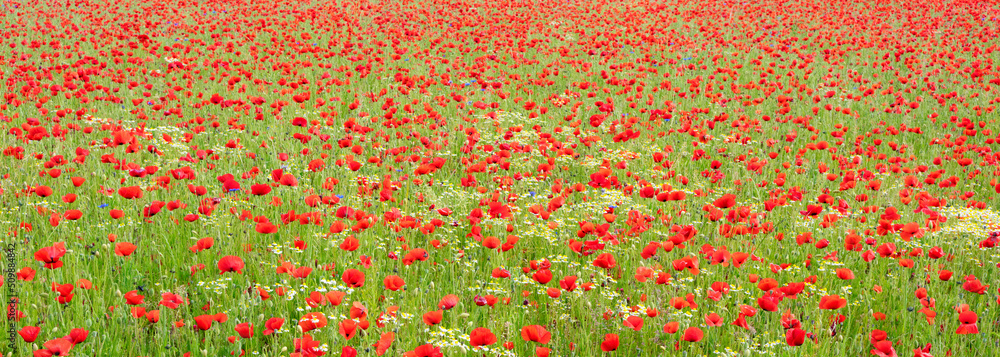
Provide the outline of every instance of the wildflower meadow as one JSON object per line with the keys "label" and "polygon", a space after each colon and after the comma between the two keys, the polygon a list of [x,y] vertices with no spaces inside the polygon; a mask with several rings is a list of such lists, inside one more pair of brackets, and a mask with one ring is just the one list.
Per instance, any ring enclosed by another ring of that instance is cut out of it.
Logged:
{"label": "wildflower meadow", "polygon": [[855,356],[985,356],[1000,349],[1000,126],[995,112],[1000,101],[1000,5],[996,1],[712,0],[258,0],[0,0],[0,243],[4,276],[0,290],[7,314],[1,356]]}

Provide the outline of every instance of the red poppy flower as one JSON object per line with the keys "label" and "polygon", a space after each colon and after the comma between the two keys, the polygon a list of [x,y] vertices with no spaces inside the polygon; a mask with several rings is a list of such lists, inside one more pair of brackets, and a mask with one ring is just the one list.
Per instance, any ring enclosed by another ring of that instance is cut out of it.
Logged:
{"label": "red poppy flower", "polygon": [[823,211],[823,207],[818,205],[808,205],[805,211],[800,211],[800,214],[807,217],[814,217],[819,215]]}
{"label": "red poppy flower", "polygon": [[126,257],[131,255],[137,248],[134,244],[127,242],[118,242],[115,246],[115,254],[119,256],[124,256]]}
{"label": "red poppy flower", "polygon": [[50,187],[46,186],[39,186],[34,189],[34,193],[39,196],[44,198],[50,196],[53,192],[53,191]]}
{"label": "red poppy flower", "polygon": [[711,313],[705,317],[705,322],[707,326],[714,327],[725,325],[723,320],[722,317],[715,313]]}
{"label": "red poppy flower", "polygon": [[625,319],[623,323],[625,327],[630,328],[636,331],[638,331],[642,329],[644,321],[640,316],[630,316]]}
{"label": "red poppy flower", "polygon": [[253,337],[253,325],[245,322],[237,325],[234,329],[241,337],[246,339]]}
{"label": "red poppy flower", "polygon": [[793,328],[786,331],[786,343],[790,346],[799,346],[803,344],[805,340],[806,334],[804,330],[797,328]]}
{"label": "red poppy flower", "polygon": [[959,314],[959,319],[960,325],[956,331],[957,334],[978,334],[979,332],[977,324],[978,318],[977,314],[971,311],[965,311]]}
{"label": "red poppy flower", "polygon": [[544,285],[551,281],[553,277],[553,275],[551,271],[547,269],[542,269],[535,272],[532,276],[534,280],[543,285]]}
{"label": "red poppy flower", "polygon": [[269,222],[260,222],[255,226],[255,231],[262,234],[271,234],[277,232],[277,227],[273,224]]}
{"label": "red poppy flower", "polygon": [[22,338],[25,342],[30,343],[34,342],[37,338],[41,330],[39,327],[31,326],[26,326],[21,329],[18,333]]}
{"label": "red poppy flower", "polygon": [[77,220],[81,218],[82,216],[82,212],[78,210],[72,209],[68,210],[64,213],[64,218],[71,221]]}
{"label": "red poppy flower", "polygon": [[714,206],[720,209],[727,209],[735,206],[736,202],[736,196],[732,194],[724,194],[723,196],[715,200],[713,203]]}
{"label": "red poppy flower", "polygon": [[272,334],[275,330],[280,330],[284,323],[284,319],[275,317],[276,318],[271,318],[265,322],[264,327],[265,325],[265,329],[263,332],[264,335],[268,335]]}
{"label": "red poppy flower", "polygon": [[918,238],[924,234],[919,224],[914,222],[910,222],[903,225],[902,229],[899,230],[900,236],[904,241],[909,241],[913,238]]}
{"label": "red poppy flower", "polygon": [[537,342],[543,344],[547,344],[551,339],[551,333],[544,328],[546,327],[539,325],[530,325],[524,326],[521,330],[521,337],[526,341],[533,342]]}
{"label": "red poppy flower", "polygon": [[197,253],[203,250],[210,249],[214,244],[214,237],[204,237],[206,238],[199,239],[196,244],[188,248],[193,252]]}
{"label": "red poppy flower", "polygon": [[376,348],[376,354],[379,356],[383,356],[388,350],[391,346],[395,338],[395,333],[390,331],[381,335],[378,341],[372,346]]}
{"label": "red poppy flower", "polygon": [[593,266],[605,269],[612,269],[617,265],[615,260],[613,256],[609,253],[602,253],[595,258],[593,262]]}
{"label": "red poppy flower", "polygon": [[342,250],[349,251],[354,251],[360,247],[360,241],[353,236],[347,236],[344,240],[339,246]]}
{"label": "red poppy flower", "polygon": [[216,320],[214,315],[202,315],[195,317],[196,326],[203,331],[210,329],[212,325]]}
{"label": "red poppy flower", "polygon": [[262,196],[260,195],[265,195],[269,194],[272,190],[271,186],[266,184],[255,184],[250,186],[250,193],[253,195]]}
{"label": "red poppy flower", "polygon": [[70,331],[68,335],[62,338],[66,340],[73,344],[74,346],[78,344],[86,341],[89,335],[89,331],[85,329],[81,328],[75,328]]}
{"label": "red poppy flower", "polygon": [[[327,326],[328,322],[327,318],[323,313],[317,312],[310,312],[312,313],[307,313],[300,317],[298,325],[302,328],[303,332],[308,332],[312,330],[322,328]],[[352,319],[347,321],[353,321]]]}
{"label": "red poppy flower", "polygon": [[67,304],[71,302],[74,296],[72,292],[75,287],[71,284],[59,284],[53,283],[53,291],[59,292],[59,296],[57,298],[57,302],[61,304]]}
{"label": "red poppy flower", "polygon": [[429,254],[425,249],[419,248],[414,248],[409,251],[404,257],[402,261],[404,265],[411,265],[417,261],[425,261],[429,258]]}
{"label": "red poppy flower", "polygon": [[400,277],[395,275],[389,275],[384,280],[384,287],[389,290],[393,291],[397,291],[403,288],[405,284],[404,280]]}
{"label": "red poppy flower", "polygon": [[875,343],[874,344],[875,349],[869,351],[874,355],[880,357],[897,357],[896,352],[892,346],[892,342],[887,340],[883,340]]}
{"label": "red poppy flower", "polygon": [[303,357],[317,357],[325,355],[327,353],[320,349],[321,342],[313,340],[312,335],[304,334],[302,338],[297,338],[293,339],[294,351]]}
{"label": "red poppy flower", "polygon": [[491,277],[499,279],[503,279],[508,278],[512,275],[510,273],[508,270],[501,268],[494,268],[491,274]]}
{"label": "red poppy flower", "polygon": [[184,299],[181,297],[172,293],[165,292],[161,294],[161,300],[159,305],[167,307],[171,309],[176,309],[180,305],[184,303]]}
{"label": "red poppy flower", "polygon": [[299,278],[302,279],[306,278],[310,275],[313,270],[312,268],[308,267],[299,267],[294,269],[293,269],[290,275],[295,278]]}
{"label": "red poppy flower", "polygon": [[840,279],[845,280],[853,280],[855,277],[854,273],[849,269],[845,268],[840,268],[836,269],[836,274]]}
{"label": "red poppy flower", "polygon": [[44,350],[38,350],[45,352],[40,354],[36,351],[35,355],[48,356],[67,356],[71,350],[74,346],[71,342],[61,338],[48,341],[43,344]]}
{"label": "red poppy flower", "polygon": [[934,356],[930,354],[930,350],[932,346],[931,343],[927,343],[925,347],[921,349],[915,349],[913,350],[914,354],[914,357],[932,357]]}
{"label": "red poppy flower", "polygon": [[218,262],[217,266],[220,271],[220,275],[229,272],[237,272],[238,274],[242,274],[242,270],[245,266],[243,261],[240,257],[236,256],[229,255],[221,258]]}
{"label": "red poppy flower", "polygon": [[692,326],[685,330],[683,334],[683,340],[690,342],[698,342],[702,340],[704,336],[703,332],[700,328]]}
{"label": "red poppy flower", "polygon": [[609,333],[604,336],[604,340],[601,344],[602,351],[607,352],[615,351],[619,346],[619,336],[613,333]]}
{"label": "red poppy flower", "polygon": [[127,304],[132,305],[139,305],[144,303],[144,296],[139,294],[137,290],[133,290],[125,294],[124,297]]}
{"label": "red poppy flower", "polygon": [[577,283],[578,277],[576,276],[567,276],[562,279],[559,282],[560,287],[565,290],[571,292],[575,290],[577,286],[576,281]]}
{"label": "red poppy flower", "polygon": [[355,288],[359,288],[364,286],[365,278],[365,274],[359,270],[353,269],[348,269],[343,272],[341,277],[342,281],[350,287]]}
{"label": "red poppy flower", "polygon": [[441,299],[438,305],[439,309],[448,310],[452,308],[458,304],[459,300],[458,296],[452,294],[448,294]]}
{"label": "red poppy flower", "polygon": [[489,236],[485,238],[484,238],[482,242],[482,246],[488,249],[495,249],[499,247],[502,243],[501,243],[500,239],[494,236]]}
{"label": "red poppy flower", "polygon": [[495,344],[497,340],[496,336],[492,333],[490,329],[482,327],[474,328],[470,335],[470,345],[474,348],[482,346],[489,346]]}
{"label": "red poppy flower", "polygon": [[974,275],[970,275],[966,277],[966,281],[963,284],[963,289],[970,292],[978,294],[985,294],[986,289],[988,289],[989,285],[982,284]]}
{"label": "red poppy flower", "polygon": [[152,310],[147,312],[145,316],[148,322],[151,323],[156,323],[159,321],[160,317],[160,311],[158,310]]}
{"label": "red poppy flower", "polygon": [[839,309],[847,305],[847,300],[837,295],[827,295],[821,297],[819,304],[819,308],[822,309],[832,310]]}
{"label": "red poppy flower", "polygon": [[341,291],[329,291],[324,295],[328,302],[333,306],[338,306],[342,303],[343,299],[346,295],[346,293]]}
{"label": "red poppy flower", "polygon": [[18,279],[24,281],[33,281],[36,275],[36,271],[33,269],[29,267],[25,267],[23,268],[17,272]]}
{"label": "red poppy flower", "polygon": [[33,254],[35,259],[43,263],[46,269],[55,269],[63,266],[63,262],[59,260],[66,252],[65,245],[62,241],[51,246],[41,248]]}
{"label": "red poppy flower", "polygon": [[131,186],[127,187],[123,187],[118,190],[120,196],[126,199],[131,199],[142,198],[143,194],[143,190],[138,186]]}
{"label": "red poppy flower", "polygon": [[770,278],[765,278],[759,282],[757,286],[762,291],[769,291],[778,287],[779,286],[778,282],[774,279]]}
{"label": "red poppy flower", "polygon": [[432,311],[428,312],[423,315],[423,320],[427,325],[432,326],[439,324],[442,320],[443,316],[443,310]]}
{"label": "red poppy flower", "polygon": [[440,347],[434,346],[431,344],[426,344],[416,347],[413,351],[409,351],[403,354],[404,357],[443,357]]}

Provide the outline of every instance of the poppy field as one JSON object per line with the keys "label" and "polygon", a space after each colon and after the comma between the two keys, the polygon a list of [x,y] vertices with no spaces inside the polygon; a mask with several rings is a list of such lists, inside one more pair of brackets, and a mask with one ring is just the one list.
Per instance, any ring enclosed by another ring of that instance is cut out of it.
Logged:
{"label": "poppy field", "polygon": [[1000,102],[1000,5],[976,1],[885,1],[581,0],[487,1],[483,0],[193,1],[4,0],[0,42],[0,246],[4,247],[0,292],[7,310],[2,356],[745,356],[974,356],[1000,349],[1000,126],[994,113]]}

